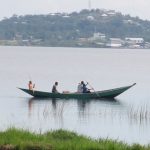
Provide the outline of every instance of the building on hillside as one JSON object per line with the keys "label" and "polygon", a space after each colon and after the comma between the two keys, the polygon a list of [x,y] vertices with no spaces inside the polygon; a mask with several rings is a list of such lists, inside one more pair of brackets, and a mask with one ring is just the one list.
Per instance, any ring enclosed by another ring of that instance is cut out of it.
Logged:
{"label": "building on hillside", "polygon": [[106,39],[106,35],[102,33],[97,32],[95,33],[94,33],[92,37],[89,38],[89,41],[105,41]]}
{"label": "building on hillside", "polygon": [[89,15],[88,17],[87,15],[87,20],[92,21],[96,20],[95,19],[93,16]]}
{"label": "building on hillside", "polygon": [[132,20],[124,20],[122,21],[126,24],[134,24],[134,21]]}
{"label": "building on hillside", "polygon": [[124,45],[124,41],[122,39],[118,38],[110,38],[109,41],[106,46],[108,47],[115,48],[119,48],[123,46]]}
{"label": "building on hillside", "polygon": [[144,47],[144,48],[148,48],[149,50],[150,46],[150,42],[145,42]]}
{"label": "building on hillside", "polygon": [[70,18],[70,16],[68,15],[65,15],[61,17],[65,18]]}
{"label": "building on hillside", "polygon": [[142,38],[131,38],[127,37],[126,36],[125,41],[132,44],[140,44],[144,43],[144,39]]}
{"label": "building on hillside", "polygon": [[126,37],[125,40],[126,46],[128,46],[130,48],[143,48],[144,46],[144,39],[142,38],[132,38]]}
{"label": "building on hillside", "polygon": [[107,15],[112,16],[116,15],[116,14],[115,10],[109,10],[105,13],[107,13]]}
{"label": "building on hillside", "polygon": [[104,13],[105,14],[100,15],[103,17],[107,17],[108,15]]}

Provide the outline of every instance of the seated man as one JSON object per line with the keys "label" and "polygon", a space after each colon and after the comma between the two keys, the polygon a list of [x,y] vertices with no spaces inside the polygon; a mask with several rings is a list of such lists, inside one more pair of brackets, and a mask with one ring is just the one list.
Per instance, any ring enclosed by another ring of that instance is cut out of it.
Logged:
{"label": "seated man", "polygon": [[79,83],[77,89],[77,93],[83,93],[83,88],[81,83]]}
{"label": "seated man", "polygon": [[90,89],[87,88],[88,83],[86,84],[85,85],[84,81],[81,81],[83,92],[84,93],[90,93]]}
{"label": "seated man", "polygon": [[55,83],[52,88],[52,93],[59,93],[57,89],[58,83],[59,82],[55,82]]}

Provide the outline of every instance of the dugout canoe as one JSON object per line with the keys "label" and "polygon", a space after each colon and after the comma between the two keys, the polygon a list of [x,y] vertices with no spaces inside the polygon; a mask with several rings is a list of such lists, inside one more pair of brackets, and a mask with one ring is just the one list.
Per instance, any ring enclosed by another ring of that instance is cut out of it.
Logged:
{"label": "dugout canoe", "polygon": [[93,99],[110,98],[114,98],[116,97],[127,90],[135,85],[136,83],[133,84],[128,86],[127,86],[111,89],[107,90],[91,92],[92,93],[66,93],[68,94],[64,93],[55,93],[39,91],[36,90],[34,91],[22,88],[19,88],[19,89],[32,96],[38,98],[51,98],[56,99],[54,98],[67,99]]}

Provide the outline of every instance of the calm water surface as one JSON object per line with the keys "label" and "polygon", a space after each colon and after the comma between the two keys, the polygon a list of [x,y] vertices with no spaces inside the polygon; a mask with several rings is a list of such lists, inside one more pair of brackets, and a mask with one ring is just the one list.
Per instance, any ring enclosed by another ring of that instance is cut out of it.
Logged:
{"label": "calm water surface", "polygon": [[[126,49],[122,50],[116,49],[91,49],[69,48],[42,48],[20,47],[0,47],[0,104],[0,130],[4,130],[13,126],[39,132],[45,132],[52,129],[65,129],[89,136],[93,138],[105,138],[116,139],[130,143],[150,144],[150,62],[150,50],[132,50]],[[87,81],[97,90],[109,89],[132,84],[136,81],[137,85],[116,98],[114,102],[107,100],[74,100],[76,99],[66,100],[38,99],[34,99],[16,88],[17,87],[22,87],[26,88],[29,80],[31,80],[35,83],[38,90],[51,91],[52,86],[55,81],[59,81],[59,91],[67,90],[72,91],[76,91],[77,85],[81,80]]]}

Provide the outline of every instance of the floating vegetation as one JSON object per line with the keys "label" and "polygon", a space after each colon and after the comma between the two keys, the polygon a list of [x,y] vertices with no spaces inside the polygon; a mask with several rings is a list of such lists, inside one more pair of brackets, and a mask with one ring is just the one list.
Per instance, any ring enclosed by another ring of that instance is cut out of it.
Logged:
{"label": "floating vegetation", "polygon": [[121,110],[122,109],[117,110],[119,109],[110,108],[100,109],[99,112],[99,117],[101,117],[107,119],[107,118],[110,119],[110,118],[112,119],[116,119],[118,118],[119,120],[126,119],[130,121],[130,123],[140,123],[138,124],[149,123],[150,125],[150,110],[147,106],[146,104],[145,106],[135,107],[131,106],[133,107],[126,108],[125,106],[125,108]]}
{"label": "floating vegetation", "polygon": [[145,123],[149,123],[148,122],[150,123],[150,110],[148,109],[147,105],[139,107],[136,108],[132,107],[128,110],[127,114],[129,119],[138,123],[139,122],[141,124],[145,122]]}

